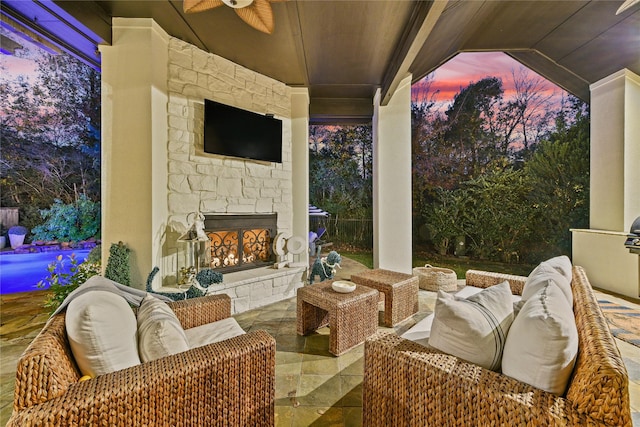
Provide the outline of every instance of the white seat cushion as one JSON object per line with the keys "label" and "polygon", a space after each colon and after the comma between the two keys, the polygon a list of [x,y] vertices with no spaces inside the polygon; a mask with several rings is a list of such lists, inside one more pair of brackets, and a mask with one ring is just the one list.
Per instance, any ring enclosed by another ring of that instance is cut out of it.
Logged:
{"label": "white seat cushion", "polygon": [[184,330],[178,319],[173,311],[166,303],[149,294],[143,300],[138,311],[137,317],[138,331],[138,346],[140,358],[142,362],[147,362],[189,350],[189,343]]}
{"label": "white seat cushion", "polygon": [[94,377],[140,364],[137,342],[137,331],[136,318],[131,308],[124,298],[113,293],[104,291],[91,291],[80,295],[69,303],[65,317],[66,330],[72,352],[82,374]]}
{"label": "white seat cushion", "polygon": [[245,333],[234,318],[229,317],[224,319],[185,330],[185,332],[191,348],[199,347],[216,342],[219,342]]}
{"label": "white seat cushion", "polygon": [[502,363],[502,373],[533,386],[558,395],[563,395],[574,367],[578,349],[578,335],[573,311],[559,287],[548,281],[546,285],[526,301],[511,326],[504,349]]}
{"label": "white seat cushion", "polygon": [[424,346],[428,346],[428,343],[434,317],[434,313],[431,313],[408,330],[403,334],[401,336],[402,338],[410,340]]}
{"label": "white seat cushion", "polygon": [[573,298],[570,281],[567,280],[565,276],[550,263],[546,261],[539,264],[530,274],[527,279],[523,288],[522,296],[522,300],[527,300],[533,295],[539,292],[539,290],[546,286],[549,281],[560,289],[571,307],[573,307]]}
{"label": "white seat cushion", "polygon": [[503,348],[509,329],[513,320],[513,308],[512,295],[507,281],[500,284],[487,288],[465,299],[457,298],[439,290],[434,312],[434,316],[429,339],[429,345],[437,349],[488,369],[496,370],[500,368]]}

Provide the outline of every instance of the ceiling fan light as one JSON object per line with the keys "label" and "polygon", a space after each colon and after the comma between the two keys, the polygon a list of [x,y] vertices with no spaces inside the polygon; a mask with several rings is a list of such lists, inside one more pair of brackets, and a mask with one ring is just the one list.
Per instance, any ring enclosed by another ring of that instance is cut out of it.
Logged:
{"label": "ceiling fan light", "polygon": [[224,4],[232,8],[237,9],[246,7],[252,4],[254,0],[222,0]]}

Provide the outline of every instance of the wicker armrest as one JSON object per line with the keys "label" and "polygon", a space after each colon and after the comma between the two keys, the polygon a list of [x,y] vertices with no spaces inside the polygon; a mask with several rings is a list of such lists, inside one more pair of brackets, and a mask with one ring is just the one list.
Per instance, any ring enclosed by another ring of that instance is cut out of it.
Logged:
{"label": "wicker armrest", "polygon": [[466,273],[466,285],[482,288],[485,288],[504,282],[505,280],[509,282],[513,295],[522,295],[522,290],[526,281],[527,277],[522,276],[475,270],[468,270]]}
{"label": "wicker armrest", "polygon": [[167,303],[176,314],[182,325],[186,329],[214,322],[231,316],[231,301],[229,296],[225,294],[211,295]]}
{"label": "wicker armrest", "polygon": [[401,425],[405,426],[476,425],[480,422],[484,425],[517,426],[524,425],[595,425],[595,421],[577,413],[566,399],[527,385],[512,378],[483,368],[399,337],[392,333],[378,333],[365,342],[365,361],[363,385],[363,426]]}
{"label": "wicker armrest", "polygon": [[7,426],[72,425],[103,425],[114,426],[155,425],[239,425],[253,426],[274,425],[275,340],[265,331],[256,331],[168,357],[71,385],[65,393],[59,397],[14,413]]}

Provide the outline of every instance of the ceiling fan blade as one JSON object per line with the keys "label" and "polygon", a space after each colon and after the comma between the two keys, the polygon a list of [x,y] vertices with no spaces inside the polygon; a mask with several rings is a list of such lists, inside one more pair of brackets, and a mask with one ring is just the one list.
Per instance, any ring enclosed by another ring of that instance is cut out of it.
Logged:
{"label": "ceiling fan blade", "polygon": [[269,0],[255,0],[252,4],[246,7],[239,9],[235,9],[235,10],[239,17],[249,25],[258,30],[265,33],[270,34],[273,32],[274,26],[274,21],[273,12]]}
{"label": "ceiling fan blade", "polygon": [[639,3],[640,3],[640,0],[626,0],[619,8],[616,13],[616,15],[619,15],[620,14],[626,10]]}
{"label": "ceiling fan blade", "polygon": [[186,13],[193,13],[200,12],[218,7],[224,4],[222,0],[184,0],[183,5],[183,11]]}

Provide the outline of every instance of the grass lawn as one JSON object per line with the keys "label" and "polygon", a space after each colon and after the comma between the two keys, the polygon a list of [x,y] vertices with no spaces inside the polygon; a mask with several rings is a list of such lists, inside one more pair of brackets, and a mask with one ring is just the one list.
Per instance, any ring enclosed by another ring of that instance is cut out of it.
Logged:
{"label": "grass lawn", "polygon": [[[520,264],[508,264],[496,262],[443,256],[425,253],[413,253],[412,267],[422,267],[429,264],[435,267],[449,268],[455,271],[458,278],[464,278],[467,270],[471,269],[489,271],[527,276],[536,265]],[[356,252],[342,251],[340,254],[365,265],[370,268],[373,268],[373,253],[362,251]]]}

